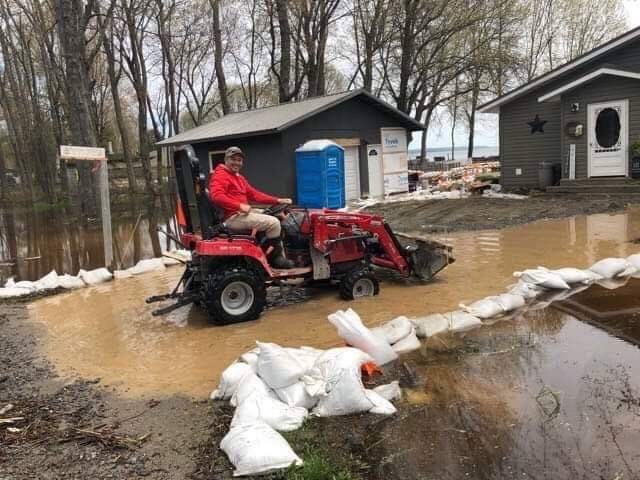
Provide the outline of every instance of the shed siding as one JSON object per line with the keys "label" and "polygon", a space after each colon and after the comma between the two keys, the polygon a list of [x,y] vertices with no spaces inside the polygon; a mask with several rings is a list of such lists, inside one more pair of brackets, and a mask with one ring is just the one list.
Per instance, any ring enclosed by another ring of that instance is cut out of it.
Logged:
{"label": "shed siding", "polygon": [[[570,73],[526,94],[522,97],[501,107],[500,112],[500,153],[502,168],[502,182],[505,187],[534,187],[538,186],[537,173],[538,164],[543,161],[560,162],[568,151],[568,144],[562,140],[565,121],[571,121],[561,115],[561,102],[549,103],[538,103],[538,97],[581,77],[599,67],[609,65],[631,70],[640,71],[640,39],[581,66]],[[527,123],[532,120],[537,113],[542,120],[548,120],[544,127],[545,133],[531,135]],[[586,176],[586,160],[578,162],[578,145],[576,145],[576,176]],[[634,132],[631,125],[636,114],[630,100],[630,143]],[[613,98],[631,98],[630,96],[622,97],[616,86],[612,91]],[[601,78],[583,87],[579,91],[601,82]],[[522,168],[522,176],[515,176],[515,168]],[[582,156],[586,155],[586,140],[584,141]],[[597,102],[583,96],[587,103]],[[600,95],[597,88],[590,93]],[[635,88],[640,93],[640,81]],[[576,92],[568,92],[567,99]],[[579,113],[586,115],[586,108]],[[603,82],[607,85],[607,76]],[[578,168],[578,163],[584,164]]]}
{"label": "shed siding", "polygon": [[[584,124],[584,133],[582,137],[578,138],[567,136],[566,132],[562,132],[562,150],[564,154],[563,158],[568,158],[569,147],[572,143],[576,145],[576,179],[587,178],[588,174],[588,104],[628,99],[629,107],[628,117],[629,125],[629,144],[640,138],[640,80],[608,76],[603,76],[569,93],[562,97],[563,125],[569,122],[578,122]],[[571,112],[572,103],[579,103],[580,107],[579,112]]]}

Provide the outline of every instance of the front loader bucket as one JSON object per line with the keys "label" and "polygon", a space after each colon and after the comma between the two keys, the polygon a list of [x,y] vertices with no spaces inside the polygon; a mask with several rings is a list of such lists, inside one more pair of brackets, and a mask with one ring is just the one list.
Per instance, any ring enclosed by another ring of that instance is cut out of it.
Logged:
{"label": "front loader bucket", "polygon": [[405,240],[409,240],[412,242],[402,242],[404,248],[403,252],[411,268],[411,273],[421,280],[429,281],[433,279],[435,275],[447,266],[455,261],[452,251],[452,247],[437,241],[425,238],[411,236],[400,233],[395,234]]}

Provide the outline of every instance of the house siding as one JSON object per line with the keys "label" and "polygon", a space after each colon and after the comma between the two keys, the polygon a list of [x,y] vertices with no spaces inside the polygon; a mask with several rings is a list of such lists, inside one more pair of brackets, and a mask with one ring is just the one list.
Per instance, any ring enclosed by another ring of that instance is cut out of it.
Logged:
{"label": "house siding", "polygon": [[[603,76],[590,83],[568,93],[562,97],[562,124],[565,125],[569,122],[576,122],[584,124],[584,135],[578,138],[568,136],[563,130],[562,137],[562,146],[563,158],[568,158],[571,143],[576,145],[576,179],[588,178],[588,104],[628,99],[628,116],[629,144],[640,138],[640,81],[632,79],[609,76]],[[579,112],[571,112],[571,107],[574,102],[579,104]],[[627,162],[629,160],[627,151]]]}
{"label": "house siding", "polygon": [[[563,131],[566,124],[584,114],[584,124],[586,129],[586,103],[596,103],[598,98],[605,100],[612,99],[629,98],[630,143],[635,131],[633,126],[637,119],[639,106],[630,100],[640,95],[640,81],[632,82],[613,82],[611,77],[602,77],[564,96],[560,102],[538,103],[539,97],[586,74],[601,66],[612,66],[640,72],[640,40],[636,40],[616,50],[591,61],[505,105],[500,108],[500,130],[499,139],[502,174],[502,185],[508,188],[523,187],[538,187],[538,166],[542,160],[560,164],[568,153],[568,144]],[[587,131],[580,140],[581,148],[576,142],[576,177],[586,177],[586,143]],[[567,110],[563,113],[564,105],[572,103],[570,97],[580,96],[585,105],[575,117]],[[544,126],[544,134],[537,133],[532,135],[527,122],[532,121],[536,114],[548,122]],[[518,168],[522,168],[522,175],[516,176],[514,171]],[[593,100],[588,95],[595,95]]]}

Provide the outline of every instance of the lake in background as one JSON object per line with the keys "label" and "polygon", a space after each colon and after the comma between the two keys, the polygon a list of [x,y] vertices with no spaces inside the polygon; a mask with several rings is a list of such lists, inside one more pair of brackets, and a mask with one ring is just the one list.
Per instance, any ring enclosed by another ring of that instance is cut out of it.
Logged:
{"label": "lake in background", "polygon": [[[473,157],[484,157],[497,156],[499,153],[498,146],[479,146],[474,148]],[[427,156],[431,161],[435,156],[444,157],[449,161],[451,158],[451,147],[441,147],[439,148],[427,148]],[[453,160],[465,160],[467,157],[467,146],[455,147]],[[417,158],[420,154],[420,149],[409,149],[409,158]]]}

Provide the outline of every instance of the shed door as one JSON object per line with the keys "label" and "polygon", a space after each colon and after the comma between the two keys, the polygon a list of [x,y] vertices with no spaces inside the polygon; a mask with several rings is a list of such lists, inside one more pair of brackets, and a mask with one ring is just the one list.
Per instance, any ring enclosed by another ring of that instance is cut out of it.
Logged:
{"label": "shed door", "polygon": [[359,157],[359,151],[358,147],[344,147],[344,158],[345,180],[345,197],[347,201],[360,198],[360,192]]}
{"label": "shed door", "polygon": [[384,194],[384,181],[382,161],[382,149],[381,145],[368,145],[367,148],[368,166],[369,178],[369,193],[370,197],[382,197]]}
{"label": "shed door", "polygon": [[628,160],[627,156],[628,144],[628,100],[592,104],[588,105],[588,128],[589,177],[610,176],[618,176],[627,175]]}

